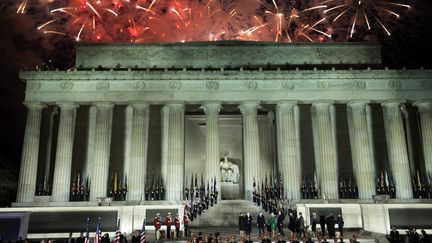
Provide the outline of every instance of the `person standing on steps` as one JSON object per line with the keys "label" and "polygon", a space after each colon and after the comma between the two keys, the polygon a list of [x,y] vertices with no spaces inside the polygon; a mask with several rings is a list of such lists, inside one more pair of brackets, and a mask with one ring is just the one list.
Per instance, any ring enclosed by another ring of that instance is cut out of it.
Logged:
{"label": "person standing on steps", "polygon": [[311,228],[313,236],[315,237],[317,236],[316,231],[316,226],[318,222],[317,216],[316,213],[312,213],[311,220]]}
{"label": "person standing on steps", "polygon": [[180,218],[178,213],[177,213],[175,218],[174,221],[175,227],[175,231],[176,233],[175,238],[179,238],[180,236]]}
{"label": "person standing on steps", "polygon": [[296,226],[296,219],[293,213],[291,211],[289,214],[289,218],[288,227],[291,232],[291,235],[295,234]]}
{"label": "person standing on steps", "polygon": [[284,216],[282,212],[283,211],[278,211],[277,222],[278,232],[280,236],[284,236],[283,225]]}
{"label": "person standing on steps", "polygon": [[240,239],[241,238],[244,236],[245,228],[245,221],[243,213],[241,212],[238,219],[238,223],[240,235]]}
{"label": "person standing on steps", "polygon": [[188,227],[189,223],[189,219],[188,214],[185,210],[183,222],[184,226],[184,237],[187,237],[189,232]]}
{"label": "person standing on steps", "polygon": [[252,217],[248,211],[244,218],[245,220],[245,226],[246,236],[250,236],[252,229]]}
{"label": "person standing on steps", "polygon": [[275,232],[277,225],[277,221],[276,217],[272,212],[270,218],[269,222],[271,230],[271,237],[273,238],[275,236]]}
{"label": "person standing on steps", "polygon": [[327,218],[326,221],[328,232],[329,238],[332,239],[335,237],[335,228],[334,230],[335,225],[335,221],[334,217],[332,213],[330,213]]}
{"label": "person standing on steps", "polygon": [[167,238],[170,239],[171,237],[171,227],[172,223],[171,212],[168,212],[168,215],[166,216],[166,220],[165,222],[167,230]]}
{"label": "person standing on steps", "polygon": [[262,236],[265,232],[265,228],[266,224],[264,215],[263,215],[262,211],[260,211],[258,216],[257,219],[257,225],[259,232],[259,237],[263,237]]}
{"label": "person standing on steps", "polygon": [[161,220],[160,213],[157,213],[155,217],[154,216],[154,221],[153,221],[155,229],[155,239],[158,240],[159,240],[160,236]]}
{"label": "person standing on steps", "polygon": [[304,219],[301,212],[300,211],[299,216],[296,222],[297,237],[300,238],[304,236],[305,227],[304,223]]}
{"label": "person standing on steps", "polygon": [[321,233],[321,236],[325,236],[326,235],[326,231],[325,227],[326,223],[326,219],[323,213],[321,212],[319,220]]}
{"label": "person standing on steps", "polygon": [[341,236],[343,236],[344,226],[344,220],[342,216],[340,215],[342,214],[338,214],[337,222],[339,231]]}

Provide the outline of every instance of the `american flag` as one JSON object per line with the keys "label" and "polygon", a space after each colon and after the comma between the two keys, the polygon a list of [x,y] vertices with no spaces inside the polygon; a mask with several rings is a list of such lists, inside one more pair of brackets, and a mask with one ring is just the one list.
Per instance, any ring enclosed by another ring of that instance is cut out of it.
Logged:
{"label": "american flag", "polygon": [[146,222],[146,218],[144,218],[143,222],[142,229],[140,237],[140,243],[146,243],[146,233],[145,228]]}
{"label": "american flag", "polygon": [[118,219],[118,221],[115,234],[114,241],[116,243],[120,243],[121,234],[120,227],[120,219]]}
{"label": "american flag", "polygon": [[101,234],[100,218],[100,216],[98,220],[99,220],[99,221],[96,227],[96,232],[94,240],[94,243],[102,243]]}
{"label": "american flag", "polygon": [[85,243],[90,243],[90,239],[89,226],[89,220],[90,220],[88,216],[86,219],[86,232]]}

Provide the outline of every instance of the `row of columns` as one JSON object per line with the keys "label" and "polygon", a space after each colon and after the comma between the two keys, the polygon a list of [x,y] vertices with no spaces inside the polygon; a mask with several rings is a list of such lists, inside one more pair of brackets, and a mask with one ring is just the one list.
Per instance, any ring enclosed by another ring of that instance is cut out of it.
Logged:
{"label": "row of columns", "polygon": [[[323,197],[330,199],[338,199],[338,173],[335,111],[332,101],[313,102],[312,109],[312,116],[316,169],[318,173],[317,178]],[[296,200],[301,198],[300,186],[301,178],[299,107],[296,101],[280,101],[276,105],[278,168],[283,178],[286,197]],[[183,102],[167,103],[162,110],[162,175],[166,188],[166,199],[171,201],[182,199],[184,180],[184,119],[185,107]],[[375,163],[373,153],[373,140],[370,108],[367,101],[353,101],[348,104],[348,120],[353,160],[353,166],[356,177],[360,198],[370,198],[375,192]],[[390,101],[382,104],[384,113],[385,129],[391,170],[395,180],[398,198],[412,198],[407,149],[402,114],[400,108],[403,101]],[[130,103],[132,110],[132,124],[128,197],[128,201],[139,201],[144,193],[147,162],[149,111],[149,104],[145,102]],[[69,201],[74,132],[77,105],[73,103],[63,102],[57,104],[60,108],[60,118],[52,197],[52,201],[59,202]],[[18,189],[17,202],[32,202],[35,191],[41,121],[41,112],[45,105],[38,102],[25,102],[28,110]],[[94,153],[90,192],[90,200],[95,201],[97,197],[106,197],[108,175],[113,105],[109,102],[94,103],[96,110],[96,120],[94,140]],[[259,175],[260,155],[257,111],[259,107],[259,101],[243,101],[240,106],[243,122],[244,181],[246,200],[252,196],[254,178]],[[207,126],[206,141],[205,180],[209,180],[215,176],[220,182],[219,167],[219,126],[218,117],[221,106],[220,102],[205,102],[202,107],[206,115]],[[420,115],[426,172],[432,172],[432,101],[416,102]]]}

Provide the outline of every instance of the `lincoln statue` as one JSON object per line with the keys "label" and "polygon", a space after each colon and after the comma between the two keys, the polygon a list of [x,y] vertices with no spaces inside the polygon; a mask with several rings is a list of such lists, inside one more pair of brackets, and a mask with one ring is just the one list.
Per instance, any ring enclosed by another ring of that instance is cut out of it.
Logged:
{"label": "lincoln statue", "polygon": [[234,163],[228,160],[228,152],[225,152],[224,159],[220,162],[221,180],[223,182],[231,182],[235,184],[239,183],[239,176],[240,178],[239,171],[239,166]]}

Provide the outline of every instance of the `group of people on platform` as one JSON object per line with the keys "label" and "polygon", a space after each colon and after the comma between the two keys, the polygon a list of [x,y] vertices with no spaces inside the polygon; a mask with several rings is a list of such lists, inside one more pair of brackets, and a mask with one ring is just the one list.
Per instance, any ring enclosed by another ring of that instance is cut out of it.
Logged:
{"label": "group of people on platform", "polygon": [[[299,238],[306,237],[306,230],[305,221],[301,212],[296,217],[296,212],[291,210],[287,213],[285,212],[284,208],[278,209],[277,216],[272,212],[270,217],[267,222],[262,210],[260,211],[255,221],[249,212],[240,214],[238,218],[238,223],[240,238],[244,239],[251,236],[250,235],[255,224],[258,229],[258,237],[262,238],[266,235],[272,238],[285,236],[284,227],[285,218],[288,214],[288,227],[291,237],[295,236]],[[153,220],[153,224],[155,229],[155,239],[165,238],[169,239],[173,237],[176,238],[181,238],[189,236],[189,213],[185,211],[183,218],[184,231],[180,233],[181,219],[178,213],[174,219],[169,211],[163,222],[160,213],[156,214]],[[336,219],[331,212],[327,217],[323,213],[318,218],[316,213],[312,213],[311,220],[311,230],[312,236],[327,236],[332,239],[336,237],[335,225],[337,224],[340,235],[343,237],[344,227],[344,218],[339,214]],[[317,233],[317,224],[321,226],[321,231]],[[162,224],[166,225],[166,230],[162,231]],[[172,234],[172,225],[175,229],[175,234]]]}
{"label": "group of people on platform", "polygon": [[[344,219],[340,213],[336,219],[331,212],[328,216],[321,214],[318,220],[317,213],[312,213],[311,220],[311,232],[313,236],[326,235],[326,229],[329,238],[335,238],[336,234],[335,227],[337,223],[340,235],[343,236],[344,228]],[[261,237],[267,232],[271,237],[276,237],[276,235],[285,236],[284,227],[285,218],[287,214],[283,208],[279,208],[276,216],[272,211],[268,221],[267,222],[262,211],[259,212],[256,221],[256,225],[258,229],[258,236]],[[289,216],[287,229],[291,232],[291,236],[295,235],[300,238],[306,236],[305,233],[306,229],[305,222],[301,211],[296,218],[296,212],[292,210],[289,210],[288,215]],[[240,213],[238,220],[238,224],[240,233],[240,237],[242,237],[250,235],[252,230],[252,225],[254,224],[253,219],[248,211],[246,214]],[[316,224],[320,225],[321,232],[318,235]]]}
{"label": "group of people on platform", "polygon": [[[406,232],[406,241],[405,242],[412,243],[431,243],[431,241],[430,237],[426,232],[426,231],[422,229],[421,232],[421,237],[420,235],[415,228],[413,228],[407,231]],[[387,236],[388,241],[391,243],[397,243],[404,242],[398,231],[395,227],[392,227],[392,229],[390,233],[391,234]]]}
{"label": "group of people on platform", "polygon": [[[162,225],[162,219],[160,213],[157,213],[153,220],[153,224],[155,229],[155,239],[158,240],[162,237],[164,237],[168,239],[174,238],[178,238],[182,237],[180,230],[181,223],[181,219],[179,214],[177,213],[173,220],[173,217],[172,219],[171,212],[168,212],[167,217],[166,215],[164,223],[166,226],[166,231],[161,231]],[[185,212],[183,219],[183,227],[184,225],[183,237],[184,237],[188,236],[189,232],[189,217],[187,213]],[[175,234],[173,235],[171,231],[172,226],[176,227],[175,228]]]}

